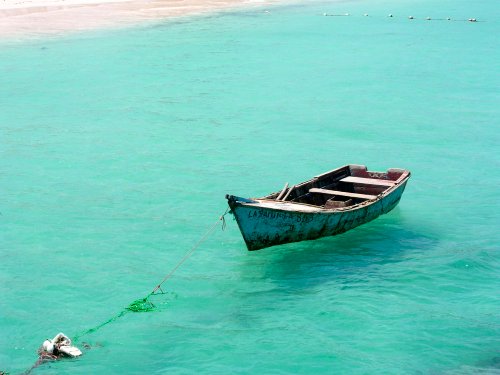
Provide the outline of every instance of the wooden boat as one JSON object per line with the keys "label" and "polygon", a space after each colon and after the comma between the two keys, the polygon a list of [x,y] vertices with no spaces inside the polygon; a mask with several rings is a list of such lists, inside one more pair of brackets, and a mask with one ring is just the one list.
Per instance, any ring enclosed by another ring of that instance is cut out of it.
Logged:
{"label": "wooden boat", "polygon": [[272,246],[336,235],[368,222],[392,210],[400,200],[410,175],[409,170],[397,169],[390,169],[386,172],[378,172],[368,171],[364,165],[348,165],[319,175],[310,180],[290,187],[286,184],[282,190],[263,197],[250,199],[229,195],[225,195],[232,212],[234,214],[248,250],[256,250]]}

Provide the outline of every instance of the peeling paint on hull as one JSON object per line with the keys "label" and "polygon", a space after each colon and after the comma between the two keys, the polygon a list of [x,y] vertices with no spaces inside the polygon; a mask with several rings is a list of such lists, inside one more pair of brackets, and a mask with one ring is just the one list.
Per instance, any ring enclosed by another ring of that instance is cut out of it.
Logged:
{"label": "peeling paint on hull", "polygon": [[373,220],[382,214],[388,213],[397,205],[400,200],[406,185],[406,180],[386,193],[380,195],[377,199],[360,203],[346,209],[327,209],[296,204],[284,204],[281,209],[279,202],[259,199],[251,200],[232,196],[228,197],[229,204],[234,215],[247,246],[248,250],[256,250],[276,245],[315,239],[339,234]]}

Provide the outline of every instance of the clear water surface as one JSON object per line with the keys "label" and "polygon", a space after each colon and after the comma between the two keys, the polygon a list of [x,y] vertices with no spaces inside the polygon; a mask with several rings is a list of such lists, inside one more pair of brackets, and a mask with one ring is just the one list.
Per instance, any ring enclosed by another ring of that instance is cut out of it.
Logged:
{"label": "clear water surface", "polygon": [[[375,171],[398,166],[414,173],[399,206],[391,213],[344,235],[248,253],[233,219],[224,232],[217,230],[164,287],[170,293],[155,299],[160,309],[149,313],[131,313],[79,339],[92,345],[82,358],[39,366],[35,374],[251,374],[500,374],[499,172],[499,16],[497,0],[445,0],[365,1],[318,3],[247,10],[132,28],[1,44],[0,58],[0,369],[16,374],[33,365],[39,343],[61,331],[72,337],[109,319],[134,300],[147,294],[226,208],[225,193],[256,197],[346,163],[366,164]],[[480,22],[425,20],[426,16],[457,19],[477,18]],[[348,17],[323,17],[324,13],[352,14]]]}

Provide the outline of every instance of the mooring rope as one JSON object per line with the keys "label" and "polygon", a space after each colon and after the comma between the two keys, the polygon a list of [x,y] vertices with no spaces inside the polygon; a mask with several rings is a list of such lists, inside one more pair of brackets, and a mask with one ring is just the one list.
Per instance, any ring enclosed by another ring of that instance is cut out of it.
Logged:
{"label": "mooring rope", "polygon": [[[177,270],[185,261],[189,259],[194,252],[200,245],[206,241],[209,236],[213,233],[219,223],[222,222],[222,230],[226,228],[225,215],[231,210],[228,208],[194,245],[182,258],[168,274],[155,287],[146,297],[135,301],[114,316],[94,327],[73,336],[74,342],[78,342],[79,339],[84,336],[94,332],[124,316],[128,312],[146,312],[154,310],[155,307],[153,303],[148,300],[152,295],[159,294],[165,294],[161,288],[164,283],[173,276]],[[36,368],[49,360],[48,357],[40,356],[33,366],[24,372],[23,375],[29,375]],[[1,370],[0,369],[0,375],[9,374]],[[57,357],[53,356],[49,359],[51,360],[57,359]]]}
{"label": "mooring rope", "polygon": [[161,288],[162,284],[166,282],[175,272],[192,254],[208,237],[216,228],[220,221],[222,222],[222,230],[224,230],[226,226],[225,220],[225,216],[229,211],[229,207],[219,218],[207,231],[198,241],[184,256],[177,264],[163,279],[153,290],[148,296],[155,294],[159,290],[163,293]]}
{"label": "mooring rope", "polygon": [[123,316],[128,312],[146,312],[154,310],[155,306],[149,299],[152,295],[159,294],[165,294],[161,288],[164,283],[173,276],[173,275],[184,262],[189,259],[196,249],[207,240],[207,239],[215,230],[220,221],[222,224],[222,230],[226,228],[225,216],[229,211],[229,207],[194,245],[182,258],[168,274],[155,287],[146,297],[134,301],[123,310],[111,318],[95,327],[94,327],[74,336],[74,340],[77,341],[83,336],[95,332],[105,326]]}

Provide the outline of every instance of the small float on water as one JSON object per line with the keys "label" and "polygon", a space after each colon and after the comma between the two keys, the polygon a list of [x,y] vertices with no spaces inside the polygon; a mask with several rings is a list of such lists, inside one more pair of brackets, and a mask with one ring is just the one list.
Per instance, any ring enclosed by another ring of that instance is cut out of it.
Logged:
{"label": "small float on water", "polygon": [[72,357],[72,358],[81,356],[82,352],[76,347],[72,345],[71,339],[62,333],[58,333],[53,339],[46,339],[42,344],[39,350],[39,354],[40,358],[45,359],[57,359],[61,357]]}
{"label": "small float on water", "polygon": [[347,165],[316,176],[312,179],[290,187],[286,184],[282,190],[260,198],[249,199],[226,194],[230,209],[234,215],[247,247],[251,251],[281,244],[317,239],[322,237],[340,234],[370,221],[392,210],[399,202],[411,173],[403,169],[389,169],[385,172],[368,171],[365,165]]}

